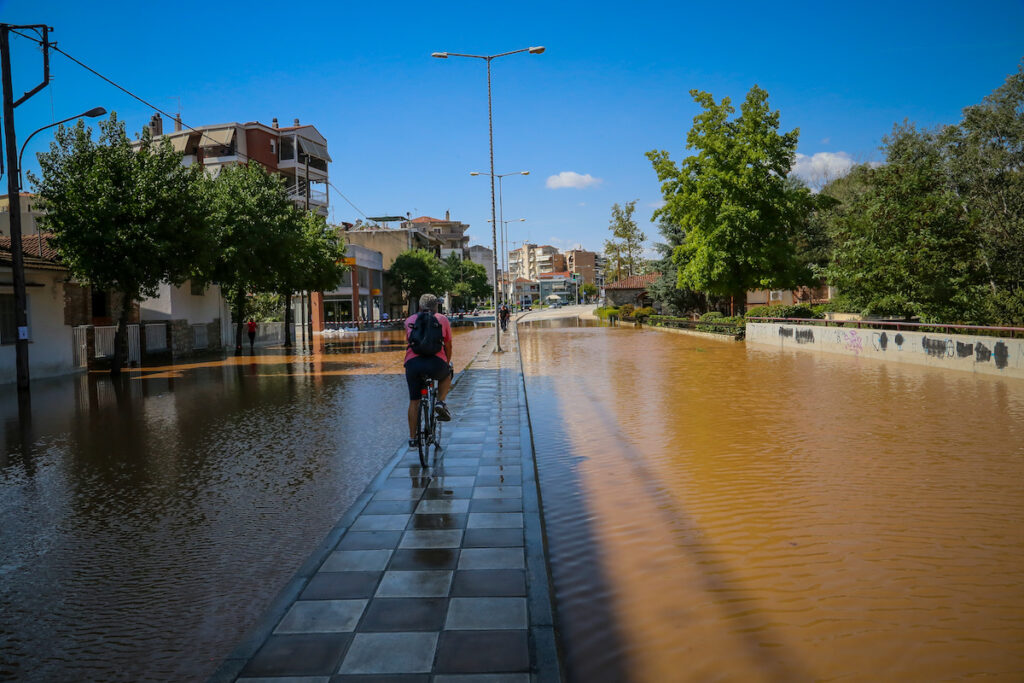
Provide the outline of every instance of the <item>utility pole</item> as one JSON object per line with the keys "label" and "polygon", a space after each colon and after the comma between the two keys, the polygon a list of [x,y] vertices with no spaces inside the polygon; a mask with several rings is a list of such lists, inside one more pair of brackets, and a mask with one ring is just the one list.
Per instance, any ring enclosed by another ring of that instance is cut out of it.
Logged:
{"label": "utility pole", "polygon": [[[48,34],[49,28],[45,25],[32,25],[18,26],[0,23],[0,61],[2,65],[3,111],[4,140],[7,146],[6,150],[13,278],[15,302],[15,321],[17,329],[16,350],[16,376],[19,395],[29,393],[29,378],[27,300],[22,243],[20,196],[20,169],[18,163],[18,151],[14,119],[14,109],[49,84]],[[24,94],[14,101],[9,37],[11,31],[19,29],[33,30],[42,34],[43,59],[43,81]]]}

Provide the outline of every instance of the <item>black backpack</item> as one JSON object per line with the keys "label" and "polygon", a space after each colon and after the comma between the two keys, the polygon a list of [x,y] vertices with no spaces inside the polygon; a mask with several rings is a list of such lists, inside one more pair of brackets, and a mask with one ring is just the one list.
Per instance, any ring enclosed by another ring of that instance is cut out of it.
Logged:
{"label": "black backpack", "polygon": [[444,341],[442,327],[440,323],[430,311],[420,311],[409,333],[409,348],[416,354],[420,356],[433,356],[442,350]]}

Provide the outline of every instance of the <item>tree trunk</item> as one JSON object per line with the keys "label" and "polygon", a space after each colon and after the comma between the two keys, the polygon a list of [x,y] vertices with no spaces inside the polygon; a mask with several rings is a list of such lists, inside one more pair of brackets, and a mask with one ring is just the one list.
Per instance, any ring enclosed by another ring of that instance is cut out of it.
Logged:
{"label": "tree trunk", "polygon": [[287,348],[291,348],[293,344],[292,341],[292,324],[291,291],[281,292],[281,295],[285,303],[284,322],[284,346]]}
{"label": "tree trunk", "polygon": [[112,376],[119,376],[122,368],[124,366],[127,349],[127,322],[130,311],[130,307],[131,299],[125,294],[121,292],[121,308],[118,316],[117,329],[115,335],[115,343],[114,356],[111,363],[110,372]]}
{"label": "tree trunk", "polygon": [[236,334],[236,354],[241,355],[243,352],[243,331],[244,321],[245,293],[241,292],[236,295],[235,304]]}

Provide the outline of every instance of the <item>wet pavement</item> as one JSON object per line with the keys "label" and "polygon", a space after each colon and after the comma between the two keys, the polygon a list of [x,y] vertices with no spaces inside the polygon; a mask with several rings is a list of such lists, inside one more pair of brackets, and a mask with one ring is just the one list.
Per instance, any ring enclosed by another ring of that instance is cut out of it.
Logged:
{"label": "wet pavement", "polygon": [[533,453],[516,345],[509,334],[504,337],[505,354],[493,354],[487,344],[457,381],[448,401],[456,417],[444,427],[443,448],[428,468],[421,468],[416,451],[403,446],[356,502],[275,601],[253,633],[224,664],[211,681],[261,682],[302,680],[307,683],[400,680],[404,681],[521,683],[560,680],[534,470]]}
{"label": "wet pavement", "polygon": [[[256,354],[134,370],[117,383],[102,373],[33,382],[31,422],[23,431],[12,391],[0,393],[0,681],[204,681],[265,611],[270,602],[405,440],[406,388],[401,366],[404,346],[397,333],[370,333],[309,349],[257,349]],[[492,336],[491,328],[455,328],[457,370]]]}

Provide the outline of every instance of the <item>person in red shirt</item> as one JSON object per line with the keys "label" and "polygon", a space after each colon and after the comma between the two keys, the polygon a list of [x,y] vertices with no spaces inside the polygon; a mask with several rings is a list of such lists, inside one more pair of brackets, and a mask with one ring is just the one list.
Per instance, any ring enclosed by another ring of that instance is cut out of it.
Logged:
{"label": "person in red shirt", "polygon": [[[419,301],[420,311],[430,311],[442,328],[443,347],[437,354],[428,356],[417,355],[410,346],[407,350],[404,363],[410,401],[408,409],[409,443],[410,447],[417,447],[417,419],[424,376],[438,380],[438,400],[435,405],[435,412],[438,420],[445,421],[451,420],[451,413],[445,402],[453,378],[452,359],[452,335],[450,323],[446,316],[437,313],[438,301],[436,296],[428,293],[421,296]],[[419,314],[413,314],[404,321],[405,335],[407,342]]]}
{"label": "person in red shirt", "polygon": [[254,342],[256,337],[257,329],[257,323],[255,323],[253,319],[250,318],[247,324],[248,336],[250,343],[250,350],[253,351],[254,349]]}

